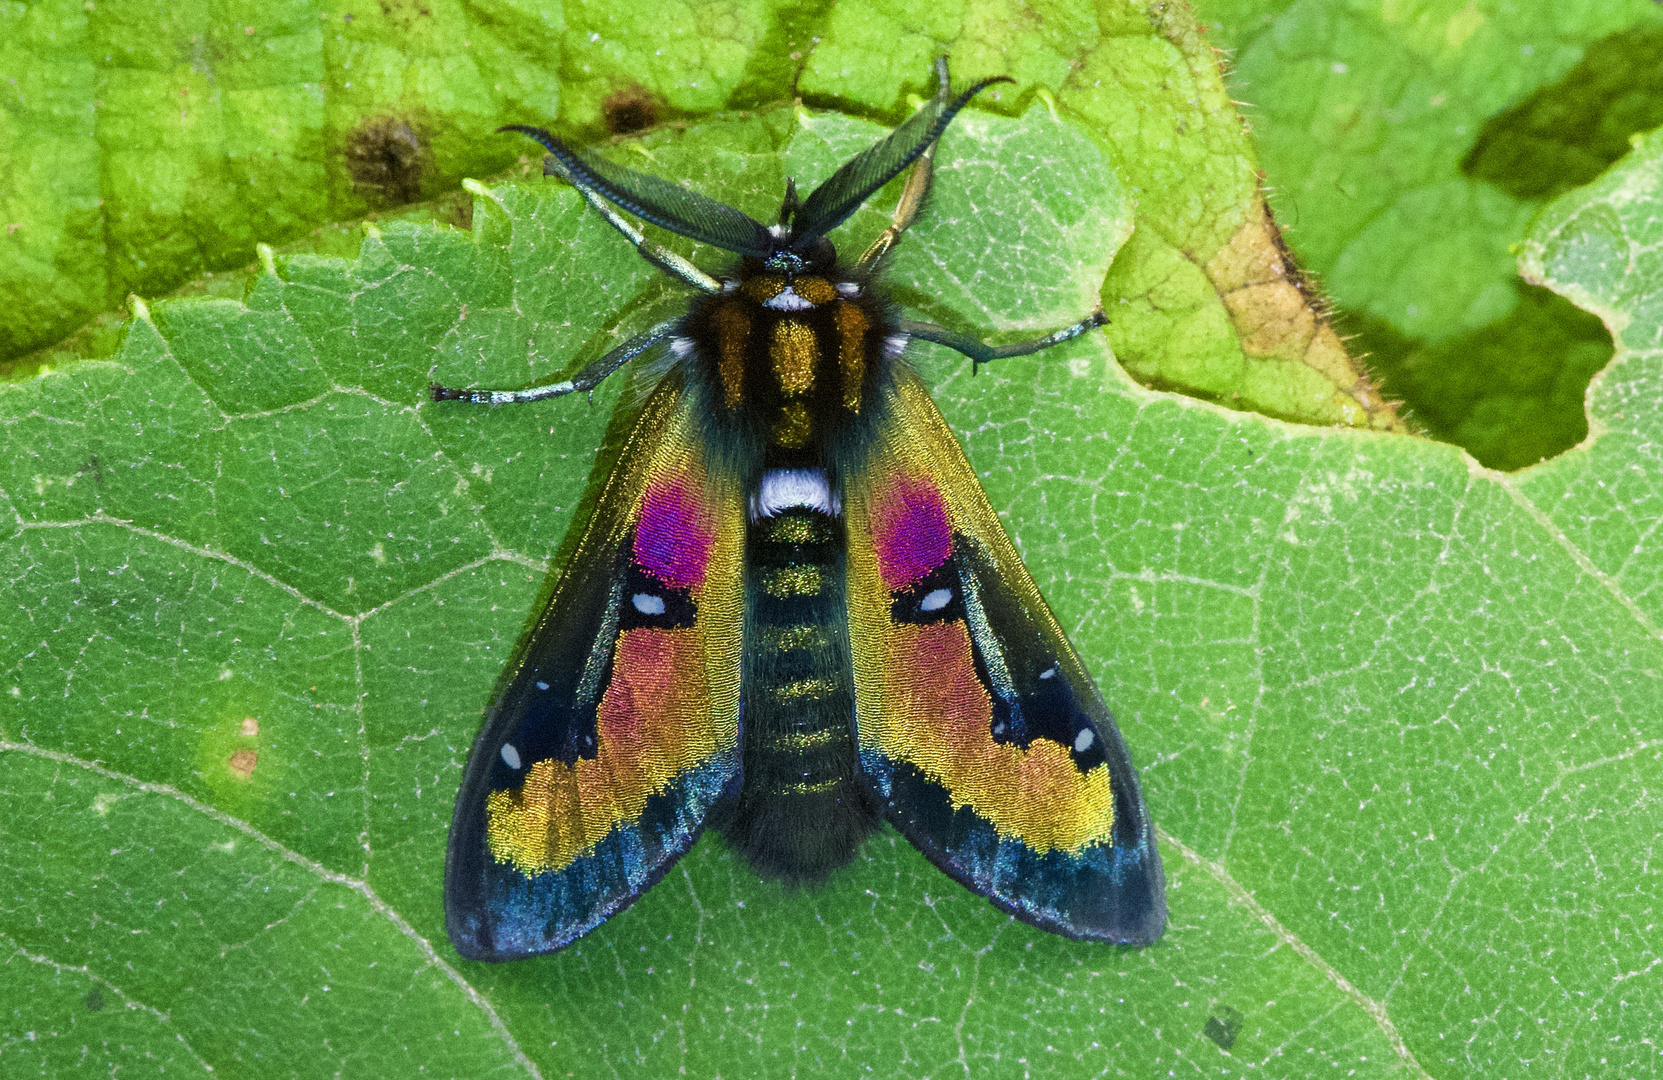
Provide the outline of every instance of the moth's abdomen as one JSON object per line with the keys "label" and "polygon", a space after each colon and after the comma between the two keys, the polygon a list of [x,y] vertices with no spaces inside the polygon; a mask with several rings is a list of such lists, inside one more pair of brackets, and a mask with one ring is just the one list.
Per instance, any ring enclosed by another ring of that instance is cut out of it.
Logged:
{"label": "moth's abdomen", "polygon": [[[718,821],[722,829],[759,872],[788,880],[814,880],[849,862],[861,842],[876,827],[881,813],[860,777],[853,728],[854,697],[844,594],[844,528],[827,499],[822,509],[798,504],[770,516],[754,515],[747,536],[747,652],[743,675],[741,726],[742,790]],[[823,474],[805,472],[804,486],[825,490]]]}

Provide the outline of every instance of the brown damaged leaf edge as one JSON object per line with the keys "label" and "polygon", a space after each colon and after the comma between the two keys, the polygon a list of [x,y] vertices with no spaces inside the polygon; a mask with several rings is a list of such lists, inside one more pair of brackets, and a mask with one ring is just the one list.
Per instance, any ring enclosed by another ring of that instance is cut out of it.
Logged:
{"label": "brown damaged leaf edge", "polygon": [[[1265,201],[1261,175],[1251,205],[1246,208],[1244,224],[1201,268],[1225,305],[1246,359],[1300,364],[1312,369],[1333,387],[1338,412],[1348,420],[1347,426],[1410,434],[1394,402],[1384,399],[1332,326],[1327,305],[1296,264]],[[1189,4],[1153,3],[1148,13],[1154,31],[1197,64],[1207,64],[1222,83],[1228,61],[1226,52],[1211,45]]]}
{"label": "brown damaged leaf edge", "polygon": [[1349,354],[1325,312],[1326,305],[1297,268],[1266,205],[1261,191],[1255,198],[1246,222],[1202,268],[1224,303],[1239,336],[1240,345],[1247,358],[1302,364],[1315,370],[1334,387],[1338,407],[1351,426],[1408,434],[1409,430],[1397,412],[1395,403],[1384,398]]}

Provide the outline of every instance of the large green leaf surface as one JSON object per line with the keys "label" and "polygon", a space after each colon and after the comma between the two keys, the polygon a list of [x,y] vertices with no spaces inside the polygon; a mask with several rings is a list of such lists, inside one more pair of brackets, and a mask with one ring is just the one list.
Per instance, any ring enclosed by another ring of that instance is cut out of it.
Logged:
{"label": "large green leaf surface", "polygon": [[128,293],[233,296],[259,241],[289,253],[346,254],[337,239],[361,218],[467,221],[460,179],[536,166],[525,140],[490,133],[501,122],[543,122],[578,140],[796,100],[894,124],[933,89],[932,60],[949,54],[961,79],[1002,74],[1016,81],[984,93],[978,106],[1014,117],[1041,100],[1104,146],[1133,196],[1139,226],[1101,287],[1118,361],[1141,382],[1291,420],[1402,430],[1394,409],[1362,375],[1265,226],[1253,147],[1189,9],[1145,0],[1066,0],[1034,7],[1020,0],[921,5],[905,0],[843,6],[778,0],[494,0],[464,4],[388,3],[366,10],[331,0],[150,8],[40,0],[0,7],[0,325],[0,374],[15,375],[114,353]]}
{"label": "large green leaf surface", "polygon": [[[476,189],[473,233],[404,224],[371,232],[358,259],[270,259],[243,301],[172,301],[140,312],[113,361],[82,363],[0,391],[6,609],[0,616],[0,860],[7,1068],[63,1073],[179,1067],[240,1075],[1076,1075],[1261,1072],[1277,1076],[1629,1075],[1654,1070],[1663,1000],[1654,983],[1659,681],[1657,555],[1658,144],[1655,139],[1543,227],[1537,276],[1602,313],[1628,350],[1599,384],[1593,444],[1517,478],[1485,471],[1453,448],[1412,438],[1293,426],[1143,389],[1122,374],[1101,334],[982,371],[930,350],[916,356],[1042,588],[1100,680],[1142,771],[1168,868],[1172,922],[1160,943],[1138,951],[1065,941],[1014,922],[940,874],[887,830],[823,889],[790,891],[758,879],[711,837],[631,910],[562,954],[497,967],[460,961],[444,937],[440,882],[451,802],[488,694],[558,565],[566,530],[609,467],[637,393],[620,374],[594,398],[495,410],[423,402],[427,381],[514,385],[556,376],[654,317],[673,293],[565,187],[536,180]],[[1067,323],[1090,306],[1132,221],[1115,159],[1039,106],[1014,119],[971,113],[941,146],[936,197],[899,252],[890,281],[908,307],[951,325],[1012,335]],[[881,129],[846,117],[784,109],[653,136],[628,160],[767,214],[786,175],[816,178]],[[838,234],[851,251],[881,228],[893,190]]]}
{"label": "large green leaf surface", "polygon": [[567,31],[559,4],[495,0],[466,5],[395,0],[367,5],[289,0],[224,4],[182,0],[159,6],[33,0],[0,5],[0,272],[10,302],[0,317],[0,360],[55,341],[92,314],[120,303],[129,291],[167,291],[198,273],[246,264],[256,241],[281,244],[322,223],[443,191],[467,174],[502,169],[513,157],[502,143],[479,138],[505,109],[546,116],[560,102],[559,81],[549,62]]}

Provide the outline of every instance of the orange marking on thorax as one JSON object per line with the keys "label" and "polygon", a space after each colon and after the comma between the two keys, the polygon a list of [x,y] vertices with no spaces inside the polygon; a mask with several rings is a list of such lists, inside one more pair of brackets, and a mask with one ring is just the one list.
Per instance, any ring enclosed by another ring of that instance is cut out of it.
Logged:
{"label": "orange marking on thorax", "polygon": [[793,287],[797,295],[817,306],[829,303],[838,296],[832,283],[823,277],[800,277],[795,280]]}
{"label": "orange marking on thorax", "polygon": [[750,329],[750,318],[740,303],[728,302],[717,308],[711,319],[717,333],[718,376],[723,388],[724,403],[730,409],[738,409],[743,402],[743,385],[745,350]]}
{"label": "orange marking on thorax", "polygon": [[747,279],[742,283],[738,291],[741,296],[760,304],[779,294],[784,289],[784,277],[769,275],[759,275]]}
{"label": "orange marking on thorax", "polygon": [[867,316],[858,305],[840,300],[833,310],[834,320],[839,336],[839,362],[842,374],[844,406],[850,411],[858,413],[861,403],[866,364],[865,339],[869,324]]}
{"label": "orange marking on thorax", "polygon": [[812,416],[807,406],[801,402],[790,402],[784,406],[779,419],[775,425],[772,437],[775,444],[790,449],[798,449],[807,445],[813,435],[813,423]]}

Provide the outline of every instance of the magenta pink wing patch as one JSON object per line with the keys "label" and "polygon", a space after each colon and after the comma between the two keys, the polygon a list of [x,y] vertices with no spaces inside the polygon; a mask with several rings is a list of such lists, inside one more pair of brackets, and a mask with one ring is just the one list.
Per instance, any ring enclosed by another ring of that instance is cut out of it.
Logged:
{"label": "magenta pink wing patch", "polygon": [[714,528],[711,516],[703,505],[701,487],[684,475],[654,480],[647,488],[637,526],[634,547],[635,562],[670,587],[696,589],[704,583],[714,539]]}
{"label": "magenta pink wing patch", "polygon": [[870,510],[878,565],[885,588],[891,590],[902,588],[923,577],[949,557],[951,550],[951,525],[941,493],[929,479],[896,474],[874,497]]}

